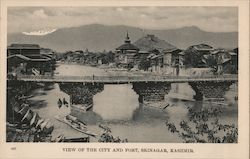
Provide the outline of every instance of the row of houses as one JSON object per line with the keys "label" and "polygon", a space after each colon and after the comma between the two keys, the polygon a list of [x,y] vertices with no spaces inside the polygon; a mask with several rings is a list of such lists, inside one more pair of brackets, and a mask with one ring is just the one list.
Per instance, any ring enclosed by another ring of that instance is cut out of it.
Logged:
{"label": "row of houses", "polygon": [[[166,49],[158,48],[151,48],[151,50],[140,50],[136,45],[131,43],[130,39],[127,33],[124,43],[116,49],[116,62],[122,65],[122,67],[126,67],[130,66],[139,68],[140,63],[147,61],[148,63],[146,70],[154,72],[170,74],[179,74],[180,70],[185,70],[188,68],[199,70],[209,70],[211,72],[219,74],[224,73],[238,73],[238,49],[231,50],[221,49],[216,49],[211,46],[206,44],[202,44],[194,45],[189,47],[185,50],[180,49],[176,47],[164,48]],[[147,35],[146,39],[147,38],[151,38],[155,36],[154,35]]]}
{"label": "row of houses", "polygon": [[72,51],[68,51],[65,53],[60,53],[56,54],[56,59],[61,62],[68,63],[73,63],[90,65],[94,66],[99,65],[113,63],[114,61],[114,52],[110,51],[108,51],[108,52],[104,50],[103,52],[94,52],[88,51],[88,49],[84,50],[86,51],[80,50]]}
{"label": "row of houses", "polygon": [[54,53],[49,49],[44,48],[40,48],[40,46],[36,44],[11,44],[11,45],[7,47],[7,69],[8,73],[14,73],[18,75],[20,74],[33,75],[31,74],[38,75],[52,75],[54,71],[55,67],[55,60]]}
{"label": "row of houses", "polygon": [[[184,50],[178,48],[158,38],[154,35],[147,35],[136,42],[132,44],[128,32],[123,44],[115,49],[115,53],[111,51],[107,52],[106,51],[98,53],[89,52],[88,50],[84,51],[80,50],[72,52],[72,51],[62,54],[58,58],[51,49],[40,48],[40,46],[35,44],[13,44],[7,47],[8,72],[14,72],[18,74],[39,74],[43,75],[48,74],[53,74],[55,67],[55,59],[67,62],[72,62],[84,64],[97,65],[113,63],[118,67],[124,67],[129,69],[150,71],[152,72],[168,74],[194,74],[194,70],[197,72],[222,74],[223,73],[238,73],[238,48],[232,50],[220,49],[216,49],[209,45],[205,44],[200,44],[191,46]],[[186,71],[190,69],[190,72]]]}

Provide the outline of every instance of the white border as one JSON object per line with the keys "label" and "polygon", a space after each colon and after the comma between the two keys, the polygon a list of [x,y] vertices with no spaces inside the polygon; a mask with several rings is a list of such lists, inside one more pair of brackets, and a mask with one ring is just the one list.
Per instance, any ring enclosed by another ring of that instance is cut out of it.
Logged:
{"label": "white border", "polygon": [[[1,81],[1,90],[0,99],[1,103],[0,120],[0,140],[0,158],[191,158],[237,158],[241,159],[248,158],[249,154],[249,4],[248,0],[231,0],[197,1],[182,1],[150,0],[146,1],[138,0],[71,0],[55,0],[51,1],[45,0],[44,1],[38,0],[8,0],[10,1],[1,0],[1,52],[0,57],[1,61],[0,65]],[[69,143],[65,144],[59,143],[5,143],[6,129],[5,125],[6,111],[6,50],[7,28],[7,6],[234,6],[238,7],[239,15],[239,56],[239,105],[239,114],[238,118],[239,126],[239,139],[237,144],[205,144],[157,143],[137,143],[133,144],[129,143],[117,144],[91,143],[83,144]],[[137,147],[150,148],[191,148],[196,152],[192,153],[111,153],[105,153],[97,152],[93,153],[79,152],[63,152],[61,148],[72,147],[79,148],[94,147],[98,148],[102,147],[113,148]],[[15,151],[11,150],[11,147],[16,147]]]}

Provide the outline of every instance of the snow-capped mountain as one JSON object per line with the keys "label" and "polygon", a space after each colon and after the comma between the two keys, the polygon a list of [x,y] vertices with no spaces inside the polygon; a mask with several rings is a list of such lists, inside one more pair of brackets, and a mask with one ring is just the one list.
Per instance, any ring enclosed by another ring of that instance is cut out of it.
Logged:
{"label": "snow-capped mountain", "polygon": [[54,32],[58,29],[54,29],[50,30],[41,30],[37,31],[25,32],[21,32],[25,35],[30,35],[43,36]]}

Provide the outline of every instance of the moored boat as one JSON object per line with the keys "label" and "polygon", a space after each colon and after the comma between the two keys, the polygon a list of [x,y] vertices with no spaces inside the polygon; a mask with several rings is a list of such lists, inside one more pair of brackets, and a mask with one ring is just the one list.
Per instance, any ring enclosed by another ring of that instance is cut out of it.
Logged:
{"label": "moored boat", "polygon": [[111,128],[105,125],[101,124],[99,124],[100,129],[101,128],[106,132],[111,132]]}
{"label": "moored boat", "polygon": [[34,113],[33,117],[30,122],[30,126],[36,125],[39,119],[39,117],[37,113]]}
{"label": "moored boat", "polygon": [[54,117],[61,122],[62,122],[68,125],[74,129],[87,135],[94,137],[96,137],[98,134],[92,132],[87,130],[87,126],[80,122],[76,120],[72,120],[68,118],[70,117],[57,115]]}
{"label": "moored boat", "polygon": [[62,134],[61,134],[52,141],[54,142],[89,142],[89,136],[87,137],[71,138],[68,138],[66,137]]}
{"label": "moored boat", "polygon": [[26,120],[26,121],[30,121],[31,120],[33,116],[33,112],[29,109],[28,110],[24,116],[23,117],[21,121],[22,122]]}
{"label": "moored boat", "polygon": [[89,142],[89,137],[83,137],[79,138],[65,138],[61,141],[64,142]]}
{"label": "moored boat", "polygon": [[22,108],[18,111],[17,112],[17,113],[22,115],[23,116],[26,114],[29,109],[29,106],[26,104],[22,104],[20,108]]}
{"label": "moored boat", "polygon": [[72,105],[70,106],[80,110],[85,113],[86,112],[94,106],[91,104],[89,105]]}
{"label": "moored boat", "polygon": [[36,128],[39,128],[41,124],[44,120],[45,119],[39,119],[36,125]]}

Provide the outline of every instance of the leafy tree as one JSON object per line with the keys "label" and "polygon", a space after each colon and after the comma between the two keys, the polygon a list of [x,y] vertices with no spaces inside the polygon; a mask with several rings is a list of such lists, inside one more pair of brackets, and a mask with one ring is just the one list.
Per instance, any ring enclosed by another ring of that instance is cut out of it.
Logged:
{"label": "leafy tree", "polygon": [[213,73],[216,73],[218,69],[218,66],[217,61],[215,57],[211,55],[209,55],[206,60],[206,62],[208,66],[209,67],[213,69]]}
{"label": "leafy tree", "polygon": [[189,108],[189,121],[182,120],[179,124],[178,127],[173,123],[167,121],[166,124],[167,127],[170,132],[178,134],[183,140],[183,142],[188,143],[237,143],[238,141],[238,129],[234,124],[228,125],[220,124],[219,121],[218,116],[220,116],[222,112],[222,107],[212,107],[210,108],[206,108],[199,111],[197,111],[193,110],[195,109]]}
{"label": "leafy tree", "polygon": [[201,54],[195,50],[189,49],[185,51],[184,60],[184,65],[186,65],[188,67],[200,67],[200,66],[202,63],[202,54]]}
{"label": "leafy tree", "polygon": [[150,61],[145,57],[143,58],[139,61],[139,65],[138,66],[140,70],[142,70],[147,71],[150,66]]}
{"label": "leafy tree", "polygon": [[114,62],[115,54],[111,51],[107,52],[109,53],[103,53],[103,55],[104,55],[102,59],[104,64],[110,63]]}

